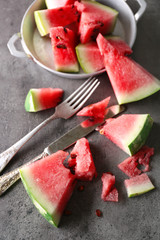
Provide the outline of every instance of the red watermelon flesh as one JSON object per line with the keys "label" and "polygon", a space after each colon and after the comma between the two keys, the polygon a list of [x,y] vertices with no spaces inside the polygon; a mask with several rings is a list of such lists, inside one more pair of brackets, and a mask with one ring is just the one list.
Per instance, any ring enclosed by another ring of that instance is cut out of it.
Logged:
{"label": "red watermelon flesh", "polygon": [[91,117],[85,121],[84,120],[81,124],[81,126],[85,128],[88,127],[92,126],[98,123],[100,123],[104,121],[104,118],[107,113],[107,109],[106,109],[108,104],[110,100],[110,97],[108,97],[103,100],[99,102],[89,105],[85,107],[80,111],[77,114],[77,116],[86,116]]}
{"label": "red watermelon flesh", "polygon": [[147,139],[152,127],[153,121],[149,114],[124,114],[116,118],[111,121],[105,123],[102,127],[99,133],[104,135],[110,140],[118,146],[124,151],[130,155],[134,155],[145,143]]}
{"label": "red watermelon flesh", "polygon": [[105,35],[112,32],[114,28],[116,21],[118,13],[117,11],[104,5],[97,2],[91,1],[81,1],[80,3],[75,1],[75,5],[81,14],[79,26],[79,30],[80,38],[81,43],[85,43],[91,41],[91,40],[95,40],[99,32],[100,32],[104,35]]}
{"label": "red watermelon flesh", "polygon": [[42,215],[53,225],[58,226],[61,216],[66,205],[72,194],[75,184],[75,175],[71,174],[70,170],[64,167],[63,162],[69,154],[63,151],[59,151],[55,153],[38,161],[34,162],[34,163],[20,169],[20,173],[22,181],[27,191],[33,202]]}
{"label": "red watermelon flesh", "polygon": [[70,167],[74,168],[76,178],[83,181],[91,181],[96,174],[96,171],[93,159],[90,148],[88,140],[85,138],[80,138],[76,143],[70,155],[72,157],[68,159],[69,168]]}
{"label": "red watermelon flesh", "polygon": [[54,62],[55,68],[57,71],[68,72],[78,72],[79,70],[78,60],[77,59],[75,50],[75,46],[76,40],[75,35],[73,31],[67,28],[61,27],[55,27],[50,29],[50,34],[52,46],[54,57]]}
{"label": "red watermelon flesh", "polygon": [[[122,104],[140,100],[147,97],[160,90],[160,83],[157,78],[156,78],[141,66],[137,63],[131,59],[119,53],[115,47],[108,42],[105,38],[103,39],[106,43],[101,46],[101,41],[98,40],[103,38],[103,36],[97,38],[97,43],[100,50],[104,57],[104,61],[105,67],[112,85],[113,89],[119,104]],[[105,48],[103,50],[102,48],[105,44]]]}
{"label": "red watermelon flesh", "polygon": [[102,190],[101,199],[105,201],[111,201],[118,202],[118,192],[114,185],[115,185],[115,176],[113,174],[109,173],[103,173],[102,177],[101,178],[103,186],[102,185]]}
{"label": "red watermelon flesh", "polygon": [[29,112],[35,112],[51,108],[56,107],[59,102],[61,101],[63,94],[64,91],[62,89],[58,88],[41,88],[39,89],[30,89],[26,97],[25,104],[25,110]]}
{"label": "red watermelon flesh", "polygon": [[150,179],[147,175],[148,174],[142,173],[144,174],[138,175],[129,179],[126,179],[124,182],[125,186],[127,191],[128,197],[132,197],[137,196],[139,195],[147,192],[154,189],[155,188]]}
{"label": "red watermelon flesh", "polygon": [[120,54],[124,55],[128,54],[128,55],[132,53],[132,50],[125,41],[120,38],[121,37],[115,36],[111,36],[105,37],[101,35],[103,34],[98,34],[98,35],[96,39],[97,43],[98,41],[98,46],[96,47],[98,47],[101,54],[102,55],[104,54],[104,50],[108,48],[108,41],[119,53]]}
{"label": "red watermelon flesh", "polygon": [[[154,148],[150,148],[147,146],[143,146],[136,154],[128,158],[118,165],[118,168],[124,172],[124,173],[130,177],[132,177],[141,174],[143,172],[147,172],[151,169],[149,169],[149,164],[151,156],[154,154]],[[138,167],[139,165],[143,165],[144,167],[144,169],[139,169]]]}
{"label": "red watermelon flesh", "polygon": [[65,27],[67,25],[74,23],[78,24],[79,20],[79,14],[76,7],[73,5],[67,5],[67,6],[55,8],[53,9],[47,9],[39,10],[34,12],[35,21],[38,29],[42,37],[50,33],[50,28],[55,27],[61,26]]}

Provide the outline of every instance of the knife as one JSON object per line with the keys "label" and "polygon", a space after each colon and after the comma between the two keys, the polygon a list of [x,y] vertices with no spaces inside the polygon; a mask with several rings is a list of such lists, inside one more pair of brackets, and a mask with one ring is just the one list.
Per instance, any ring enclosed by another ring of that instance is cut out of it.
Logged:
{"label": "knife", "polygon": [[[50,155],[59,150],[64,150],[71,146],[72,145],[79,139],[85,136],[86,136],[93,131],[99,126],[103,123],[97,123],[91,126],[87,127],[84,128],[82,123],[73,128],[58,139],[53,142],[47,147],[46,147],[42,153],[27,163],[17,168],[10,172],[5,174],[0,177],[0,196],[9,188],[20,178],[19,169],[30,164],[47,156]],[[125,110],[124,106],[114,105],[108,108],[107,107],[107,112],[104,120],[111,118]]]}

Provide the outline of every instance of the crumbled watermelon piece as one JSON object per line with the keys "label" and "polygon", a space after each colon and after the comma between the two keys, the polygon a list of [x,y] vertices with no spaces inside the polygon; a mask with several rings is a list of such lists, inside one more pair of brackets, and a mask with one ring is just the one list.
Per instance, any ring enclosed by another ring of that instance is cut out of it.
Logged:
{"label": "crumbled watermelon piece", "polygon": [[81,180],[84,181],[91,181],[96,174],[96,170],[93,159],[90,149],[89,143],[87,139],[85,138],[80,138],[76,143],[70,155],[72,157],[68,159],[68,165],[74,169],[76,178]]}
{"label": "crumbled watermelon piece", "polygon": [[103,173],[102,177],[101,178],[103,184],[102,189],[101,199],[105,201],[111,201],[118,202],[118,192],[115,186],[114,187],[115,183],[115,176],[113,174],[109,173]]}
{"label": "crumbled watermelon piece", "polygon": [[[148,172],[149,170],[149,166],[150,158],[154,153],[154,148],[150,148],[146,146],[143,146],[136,154],[128,158],[118,165],[118,168],[124,172],[127,176],[132,177],[141,174],[143,172]],[[146,168],[142,169],[138,169],[138,165],[142,165]]]}

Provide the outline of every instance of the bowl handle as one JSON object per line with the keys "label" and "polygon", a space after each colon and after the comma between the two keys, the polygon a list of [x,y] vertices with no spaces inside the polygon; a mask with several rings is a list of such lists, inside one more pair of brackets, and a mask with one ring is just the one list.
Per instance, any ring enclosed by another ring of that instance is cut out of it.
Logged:
{"label": "bowl handle", "polygon": [[147,4],[146,4],[145,0],[136,0],[139,4],[140,7],[138,11],[137,12],[136,14],[135,12],[135,19],[137,23],[145,11],[146,9]]}
{"label": "bowl handle", "polygon": [[13,56],[21,58],[23,57],[27,57],[27,54],[25,52],[17,50],[15,46],[15,44],[20,38],[21,40],[21,34],[19,33],[15,33],[9,40],[7,44],[7,46],[10,52]]}

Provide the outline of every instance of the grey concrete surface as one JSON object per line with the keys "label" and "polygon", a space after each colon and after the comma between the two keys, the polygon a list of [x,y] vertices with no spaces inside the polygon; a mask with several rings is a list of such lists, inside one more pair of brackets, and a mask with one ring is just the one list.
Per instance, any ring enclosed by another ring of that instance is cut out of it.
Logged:
{"label": "grey concrete surface", "polygon": [[[90,143],[98,174],[97,179],[90,183],[84,183],[85,187],[84,192],[78,192],[76,188],[67,206],[72,212],[72,216],[63,216],[59,228],[54,228],[38,213],[25,191],[20,181],[15,184],[7,193],[0,197],[0,240],[42,240],[46,239],[69,240],[101,240],[105,239],[110,240],[160,240],[160,230],[159,226],[160,218],[160,191],[159,187],[160,179],[160,98],[159,92],[150,97],[138,102],[127,104],[127,113],[150,113],[154,121],[154,125],[147,143],[151,147],[155,147],[155,154],[151,162],[151,170],[148,174],[157,188],[153,191],[133,199],[128,199],[126,193],[123,182],[126,177],[123,173],[118,170],[117,165],[128,156],[117,147],[106,139],[95,132],[87,137]],[[23,136],[30,130],[47,117],[50,116],[53,110],[50,110],[33,114],[25,112],[24,107],[24,103],[26,95],[29,89],[34,87],[38,88],[45,87],[62,87],[65,91],[65,97],[81,84],[82,80],[77,80],[65,79],[56,76],[33,63],[30,59],[24,58],[18,58],[11,56],[8,50],[7,45],[8,40],[14,33],[19,32],[22,18],[27,8],[32,1],[19,0],[9,1],[1,1],[0,14],[0,107],[0,152],[5,150]],[[160,5],[159,0],[150,1],[146,0],[147,4],[147,8],[143,16],[137,26],[137,37],[133,49],[133,53],[132,57],[160,80]],[[28,161],[40,153],[50,142],[59,137],[79,121],[75,116],[69,120],[56,120],[40,132],[23,147],[3,172],[4,173],[15,168]],[[100,178],[103,171],[108,171],[113,172],[116,176],[116,185],[119,191],[119,203],[103,202],[100,197],[101,189],[101,182]],[[106,74],[99,76],[101,84],[96,93],[88,102],[87,104],[101,100],[107,96],[111,95],[111,104],[116,103],[116,100]],[[98,218],[95,213],[96,209],[100,209],[103,213],[102,217]]]}

